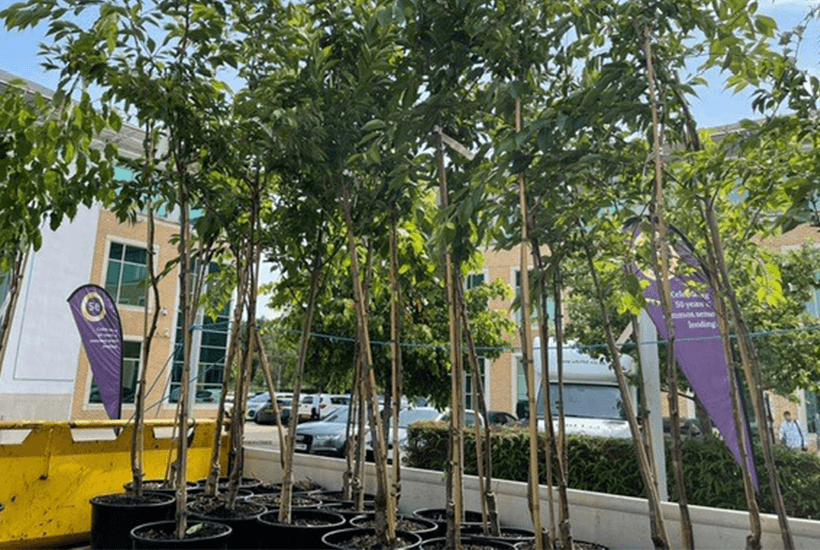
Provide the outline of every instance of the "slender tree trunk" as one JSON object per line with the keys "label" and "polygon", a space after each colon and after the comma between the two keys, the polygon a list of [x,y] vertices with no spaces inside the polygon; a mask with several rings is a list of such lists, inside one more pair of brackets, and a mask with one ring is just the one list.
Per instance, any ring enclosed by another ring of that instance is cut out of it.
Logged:
{"label": "slender tree trunk", "polygon": [[376,389],[376,383],[372,357],[362,283],[359,268],[356,239],[353,228],[349,190],[345,184],[342,197],[351,261],[351,268],[357,314],[361,324],[362,348],[365,360],[364,375],[367,396],[371,406],[369,416],[372,432],[377,484],[375,528],[377,536],[382,544],[391,549],[396,543],[396,512],[394,500],[389,497],[389,480],[387,470],[387,455]]}
{"label": "slender tree trunk", "polygon": [[585,243],[584,247],[598,302],[603,316],[605,333],[608,347],[612,356],[613,368],[617,378],[623,405],[632,436],[634,449],[638,462],[643,482],[646,489],[650,519],[651,538],[656,550],[668,550],[670,547],[660,504],[657,487],[656,475],[651,466],[651,460],[642,441],[641,431],[637,421],[626,377],[620,359],[620,355],[612,329],[612,325],[604,298],[603,290],[594,264],[593,255],[589,243]]}
{"label": "slender tree trunk", "polygon": [[[740,400],[734,373],[727,313],[720,281],[725,273],[725,258],[720,241],[720,236],[712,204],[708,197],[700,197],[701,216],[707,224],[704,234],[709,264],[709,284],[712,291],[718,325],[720,329],[731,390],[733,413],[741,457],[741,467],[744,483],[744,491],[748,507],[751,533],[747,538],[746,548],[756,550],[760,548],[761,524],[759,508],[753,488],[748,463],[745,424],[740,412]],[[686,130],[685,141],[687,148],[693,151],[701,151],[702,147],[695,122],[676,74],[672,88],[679,99],[683,111]],[[774,465],[767,462],[767,467],[770,477],[770,484],[774,473],[773,493],[785,549],[793,547],[792,537],[788,526],[785,511],[782,507],[782,496],[779,491]],[[711,436],[711,423],[708,423],[709,432]]]}
{"label": "slender tree trunk", "polygon": [[[146,374],[150,358],[151,345],[156,331],[161,306],[158,285],[158,279],[155,274],[154,250],[155,234],[155,227],[152,201],[150,197],[147,206],[147,258],[146,267],[150,284],[146,289],[145,296],[145,312],[143,330],[143,355],[135,401],[134,431],[132,435],[131,456],[132,473],[133,481],[132,485],[134,494],[138,497],[142,496],[142,483],[143,479],[145,398]],[[154,302],[154,311],[149,326],[148,315],[148,310],[151,294],[153,294]]]}
{"label": "slender tree trunk", "polygon": [[9,282],[8,299],[6,307],[3,316],[2,324],[0,324],[0,373],[2,369],[10,335],[12,323],[20,291],[23,276],[31,248],[27,247],[25,252],[17,251],[9,273],[7,274]]}
{"label": "slender tree trunk", "polygon": [[482,513],[484,533],[495,536],[499,535],[499,523],[496,498],[491,486],[492,476],[492,446],[489,419],[477,353],[470,325],[468,313],[464,296],[464,285],[460,273],[457,271],[455,287],[457,299],[457,304],[460,315],[467,348],[467,356],[472,372],[473,397],[478,406],[473,406],[487,422],[482,430],[479,422],[475,422],[476,456],[480,491],[482,498]]}
{"label": "slender tree trunk", "polygon": [[[242,296],[245,295],[247,283],[246,271],[242,259],[237,256],[237,298],[233,313],[233,317],[223,371],[222,388],[219,407],[217,411],[216,428],[213,439],[210,465],[205,488],[205,494],[212,495],[217,494],[220,469],[220,459],[225,412],[225,401],[229,388],[230,380],[239,339],[243,306]],[[237,408],[235,402],[233,415],[237,415]]]}
{"label": "slender tree trunk", "polygon": [[392,483],[393,496],[397,510],[401,494],[401,454],[399,432],[399,421],[402,390],[401,378],[402,374],[400,339],[400,324],[401,302],[399,279],[398,253],[397,217],[396,206],[394,203],[391,214],[390,257],[391,309],[391,343],[392,361],[391,392],[393,401],[392,406],[392,432],[393,450]]}
{"label": "slender tree trunk", "polygon": [[257,326],[254,324],[254,335],[255,345],[258,353],[269,394],[270,393],[273,412],[276,420],[277,431],[280,449],[280,465],[284,467],[284,456],[286,453],[287,444],[285,438],[280,411],[278,404],[274,381],[273,380],[266,351]]}
{"label": "slender tree trunk", "polygon": [[[286,447],[283,451],[285,455],[285,464],[283,471],[280,506],[279,510],[278,521],[282,523],[291,523],[291,499],[293,478],[292,474],[296,429],[299,415],[298,411],[302,380],[304,376],[304,368],[307,356],[311,328],[322,265],[319,251],[316,253],[311,270],[310,290],[300,340],[300,347],[296,371]],[[321,243],[321,234],[317,241]]]}
{"label": "slender tree trunk", "polygon": [[[554,318],[556,349],[556,360],[559,372],[559,398],[560,404],[559,413],[558,460],[559,470],[559,493],[560,515],[559,529],[563,548],[568,549],[573,548],[569,511],[569,501],[567,492],[568,468],[569,461],[567,436],[565,426],[565,420],[563,396],[563,317],[562,296],[563,288],[560,264],[556,264],[554,280],[554,295],[555,311]],[[545,410],[548,404],[545,400]]]}
{"label": "slender tree trunk", "polygon": [[765,405],[759,363],[754,345],[749,335],[749,331],[728,274],[717,221],[713,209],[710,205],[704,208],[710,235],[710,243],[714,251],[716,274],[724,296],[728,299],[737,334],[740,353],[746,379],[752,397],[752,401],[763,451],[772,497],[780,528],[783,547],[789,550],[794,549],[794,543],[788,522],[788,518],[779,484],[772,448],[772,442],[765,415]]}
{"label": "slender tree trunk", "polygon": [[[228,486],[227,506],[230,511],[235,509],[237,497],[242,475],[244,458],[242,445],[244,438],[244,424],[246,413],[246,404],[251,375],[256,337],[256,303],[258,284],[259,256],[256,243],[256,232],[258,220],[259,187],[257,178],[252,204],[250,221],[251,231],[248,245],[247,272],[248,284],[247,289],[247,323],[244,344],[244,362],[240,370],[235,401],[233,420],[235,428],[232,432],[233,438],[231,447],[234,458]],[[271,393],[271,399],[275,400],[275,396]]]}
{"label": "slender tree trunk", "polygon": [[[538,456],[538,439],[536,405],[536,385],[532,347],[528,258],[529,254],[529,234],[528,229],[529,219],[525,181],[523,175],[519,175],[518,181],[519,195],[519,204],[521,220],[520,271],[521,286],[520,304],[522,315],[522,321],[520,330],[522,351],[522,357],[526,374],[528,404],[530,412],[528,421],[529,427],[529,489],[530,507],[537,550],[543,550],[544,539],[542,531],[540,508]],[[515,133],[521,133],[523,124],[520,98],[515,99]]]}
{"label": "slender tree trunk", "polygon": [[675,330],[672,314],[672,301],[670,281],[668,239],[663,207],[664,206],[661,151],[661,140],[658,107],[655,91],[655,80],[650,35],[648,28],[644,32],[644,51],[646,63],[648,86],[648,93],[652,118],[653,142],[654,186],[652,227],[653,225],[652,250],[653,269],[659,285],[661,307],[663,312],[667,334],[667,378],[669,411],[672,441],[672,454],[681,520],[682,549],[694,550],[694,537],[684,477],[678,404],[677,373],[675,354]]}
{"label": "slender tree trunk", "polygon": [[346,439],[347,443],[346,452],[346,470],[343,476],[343,500],[352,500],[353,487],[357,484],[361,485],[358,475],[358,469],[356,462],[359,446],[358,442],[360,435],[358,431],[359,425],[353,419],[358,418],[361,372],[361,354],[359,350],[360,332],[357,319],[357,334],[354,352],[354,373],[352,383],[351,399],[346,428]]}
{"label": "slender tree trunk", "polygon": [[[749,512],[750,532],[746,540],[746,550],[760,550],[762,529],[759,506],[757,501],[749,467],[745,423],[741,410],[740,397],[734,370],[727,313],[717,278],[715,252],[711,244],[707,242],[707,253],[709,265],[709,283],[713,293],[713,298],[716,317],[720,331],[730,388],[730,395],[732,403],[733,417],[738,440],[741,462],[741,469],[747,506]],[[705,218],[706,214],[702,212]]]}
{"label": "slender tree trunk", "polygon": [[188,423],[190,415],[189,400],[191,377],[191,327],[193,323],[193,309],[190,302],[188,279],[190,272],[190,227],[186,167],[181,165],[179,158],[177,171],[180,176],[180,183],[178,193],[178,202],[181,213],[179,246],[179,306],[182,313],[183,322],[181,331],[183,340],[183,367],[181,381],[179,416],[179,429],[177,445],[177,460],[176,515],[177,525],[176,538],[183,539],[187,530],[187,479]]}

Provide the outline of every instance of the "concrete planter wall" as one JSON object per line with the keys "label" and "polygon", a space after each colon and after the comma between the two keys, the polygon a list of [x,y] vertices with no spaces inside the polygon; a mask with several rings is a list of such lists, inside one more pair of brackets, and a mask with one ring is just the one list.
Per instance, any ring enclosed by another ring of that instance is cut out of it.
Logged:
{"label": "concrete planter wall", "polygon": [[[645,499],[574,490],[569,490],[571,524],[575,538],[607,545],[613,549],[653,549],[649,534],[648,508]],[[749,531],[748,513],[690,505],[690,512],[694,525],[695,544],[698,549],[743,548]],[[402,468],[400,512],[408,513],[421,508],[443,507],[445,503],[445,486],[441,472]],[[515,527],[532,528],[526,499],[527,485],[521,482],[494,480],[493,485],[497,498],[500,517],[504,524]],[[340,490],[345,460],[296,453],[294,473],[296,479],[308,478],[330,489]],[[245,474],[267,481],[281,482],[279,452],[250,446],[245,448]],[[790,524],[797,549],[820,549],[820,521],[791,519]],[[777,516],[765,514],[762,518],[763,535],[762,543],[763,549],[782,548]],[[673,547],[680,547],[679,514],[676,503],[664,503],[663,510]],[[477,477],[464,476],[464,490],[468,509],[480,510]],[[365,488],[370,492],[375,491],[375,470],[373,464],[367,464]],[[546,526],[548,488],[541,486],[542,510]]]}

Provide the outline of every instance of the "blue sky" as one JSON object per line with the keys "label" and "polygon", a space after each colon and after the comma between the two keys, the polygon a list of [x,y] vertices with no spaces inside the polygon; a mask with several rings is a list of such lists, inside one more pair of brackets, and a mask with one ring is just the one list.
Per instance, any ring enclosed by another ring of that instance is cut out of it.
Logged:
{"label": "blue sky", "polygon": [[[53,72],[46,73],[40,66],[37,54],[39,43],[45,40],[45,25],[23,32],[0,30],[0,69],[53,89],[57,83],[57,75]],[[715,71],[706,76],[710,83],[708,88],[699,90],[700,97],[692,99],[692,110],[700,126],[705,127],[729,124],[744,118],[755,117],[749,107],[748,94],[734,94],[723,89],[723,78]],[[801,22],[810,8],[820,4],[820,0],[759,0],[759,12],[773,17],[781,30],[790,29]],[[799,58],[802,67],[820,76],[820,23],[814,21],[807,30]],[[14,0],[0,0],[0,8],[4,8],[12,4]]]}

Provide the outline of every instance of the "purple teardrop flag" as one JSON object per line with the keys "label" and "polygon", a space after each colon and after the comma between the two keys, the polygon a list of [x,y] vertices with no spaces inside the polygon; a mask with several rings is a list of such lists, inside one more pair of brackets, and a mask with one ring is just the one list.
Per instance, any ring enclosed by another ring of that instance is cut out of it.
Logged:
{"label": "purple teardrop flag", "polygon": [[88,357],[92,372],[106,411],[110,419],[119,419],[121,415],[122,340],[121,325],[117,307],[103,287],[89,284],[77,288],[68,299],[70,307]]}
{"label": "purple teardrop flag", "polygon": [[[714,306],[712,290],[707,286],[699,263],[688,244],[682,240],[676,243],[672,252],[679,266],[685,266],[677,276],[670,276],[670,283],[672,299],[672,320],[675,332],[675,356],[693,391],[698,397],[738,463],[741,463],[740,443],[734,420],[731,398],[731,389],[720,331]],[[652,275],[643,272],[635,265],[634,270],[639,277],[650,282],[643,292],[648,304],[648,312],[662,338],[668,338],[664,316],[660,304],[660,286]],[[748,465],[755,488],[758,483],[750,442],[748,427],[744,424]],[[641,234],[639,227],[635,226],[633,233],[634,242],[650,236]]]}

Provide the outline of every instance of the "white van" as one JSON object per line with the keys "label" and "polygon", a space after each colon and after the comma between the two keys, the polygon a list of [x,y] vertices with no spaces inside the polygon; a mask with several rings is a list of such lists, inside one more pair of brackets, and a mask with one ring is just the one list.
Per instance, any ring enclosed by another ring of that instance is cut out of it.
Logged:
{"label": "white van", "polygon": [[[564,377],[563,392],[566,433],[619,438],[631,438],[631,434],[622,404],[621,396],[615,374],[605,358],[594,358],[572,347],[565,345],[563,349],[563,365]],[[554,342],[550,340],[549,352],[550,398],[554,429],[558,429],[556,403],[558,396],[557,369],[557,356]],[[538,383],[537,412],[540,430],[545,430],[544,419],[544,398],[542,394],[540,337],[536,337],[533,343],[535,372]],[[622,363],[626,372],[632,369],[632,359],[622,355]],[[635,402],[635,390],[631,391],[633,404]]]}

